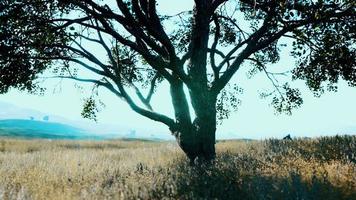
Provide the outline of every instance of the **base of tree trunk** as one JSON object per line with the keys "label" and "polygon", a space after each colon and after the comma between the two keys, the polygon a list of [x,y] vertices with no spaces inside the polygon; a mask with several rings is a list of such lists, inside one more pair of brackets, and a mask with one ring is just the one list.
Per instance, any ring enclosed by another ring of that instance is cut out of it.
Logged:
{"label": "base of tree trunk", "polygon": [[181,133],[175,133],[176,138],[179,145],[189,159],[191,164],[195,164],[208,163],[214,160],[216,155],[215,150],[215,132],[212,134],[203,134],[199,135],[195,132],[183,133],[179,132]]}

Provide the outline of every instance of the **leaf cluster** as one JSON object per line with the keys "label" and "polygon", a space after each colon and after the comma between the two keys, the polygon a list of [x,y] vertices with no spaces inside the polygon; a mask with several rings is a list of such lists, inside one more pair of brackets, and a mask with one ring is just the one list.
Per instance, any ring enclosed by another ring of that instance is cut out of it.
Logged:
{"label": "leaf cluster", "polygon": [[41,0],[18,1],[8,0],[0,1],[0,93],[6,93],[12,86],[21,90],[35,91],[37,87],[34,81],[38,75],[51,65],[52,61],[48,58],[64,55],[66,52],[54,44],[63,44],[68,42],[66,35],[62,30],[58,30],[49,22],[53,16],[59,12],[58,2],[45,1]]}

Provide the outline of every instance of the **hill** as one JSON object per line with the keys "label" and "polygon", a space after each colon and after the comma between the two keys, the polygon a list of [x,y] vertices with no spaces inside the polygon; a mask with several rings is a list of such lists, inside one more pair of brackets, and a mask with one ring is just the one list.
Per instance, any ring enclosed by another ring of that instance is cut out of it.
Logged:
{"label": "hill", "polygon": [[[56,123],[64,125],[77,130],[72,133],[76,133],[79,129],[79,132],[83,133],[89,133],[91,138],[94,132],[100,139],[107,138],[118,138],[137,139],[160,140],[172,140],[175,138],[169,134],[165,132],[159,132],[152,130],[140,128],[138,129],[132,129],[132,125],[112,124],[106,123],[102,121],[96,122],[81,119],[81,120],[70,119],[50,113],[44,111],[40,111],[24,107],[14,105],[14,104],[3,102],[0,99],[0,120],[9,120],[18,119],[30,121],[31,118],[33,118],[35,122],[44,122],[42,121],[46,116],[49,117],[48,122]],[[6,129],[1,131],[0,135],[8,134]],[[68,138],[67,137],[64,139],[70,139],[74,137]]]}
{"label": "hill", "polygon": [[71,126],[59,123],[46,122],[42,121],[29,120],[17,119],[8,119],[6,120],[0,120],[0,136],[10,137],[33,138],[58,139],[87,139],[85,138],[99,139],[99,137],[93,134],[89,133],[84,130]]}

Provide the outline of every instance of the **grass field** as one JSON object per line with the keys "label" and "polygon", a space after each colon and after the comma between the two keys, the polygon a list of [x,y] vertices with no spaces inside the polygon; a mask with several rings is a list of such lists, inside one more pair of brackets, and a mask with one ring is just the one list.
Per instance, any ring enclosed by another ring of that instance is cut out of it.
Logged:
{"label": "grass field", "polygon": [[0,199],[333,199],[356,199],[356,136],[338,136],[313,139],[299,139],[291,141],[274,140],[258,141],[221,141],[217,143],[217,159],[215,163],[207,166],[189,166],[188,162],[174,142],[122,141],[118,140],[108,141],[60,141],[0,139]]}

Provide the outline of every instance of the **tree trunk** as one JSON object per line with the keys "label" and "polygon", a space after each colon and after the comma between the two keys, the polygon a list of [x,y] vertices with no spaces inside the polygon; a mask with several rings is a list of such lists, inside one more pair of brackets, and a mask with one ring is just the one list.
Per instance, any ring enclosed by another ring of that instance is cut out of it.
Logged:
{"label": "tree trunk", "polygon": [[192,99],[192,104],[195,112],[197,116],[193,122],[188,124],[186,123],[179,123],[177,127],[173,132],[176,138],[179,145],[188,157],[193,164],[195,160],[196,161],[201,162],[208,162],[212,161],[215,157],[215,144],[216,122],[216,112],[215,101],[210,98],[206,96],[202,99],[196,97],[203,97],[200,95],[191,95]]}
{"label": "tree trunk", "polygon": [[190,160],[191,163],[194,163],[195,161],[202,162],[208,162],[212,161],[215,157],[215,143],[216,123],[209,123],[206,121],[201,120],[197,118],[194,122],[191,127],[183,127],[176,131],[174,134],[176,137],[178,143],[181,148]]}
{"label": "tree trunk", "polygon": [[210,161],[214,159],[215,159],[215,140],[216,126],[216,122],[209,121],[205,121],[197,118],[194,122],[195,131],[197,132],[197,155],[198,161]]}
{"label": "tree trunk", "polygon": [[210,0],[208,1],[201,1],[195,4],[190,47],[190,61],[188,65],[188,72],[191,82],[187,85],[189,90],[191,103],[197,118],[192,122],[190,116],[189,109],[183,89],[183,85],[180,80],[171,84],[171,93],[173,105],[175,110],[176,124],[172,131],[176,138],[178,143],[193,164],[195,160],[201,162],[210,161],[215,158],[215,143],[216,121],[216,97],[213,97],[209,89],[207,75],[207,59],[209,35],[210,28],[209,27],[211,16],[209,9],[211,2]]}

